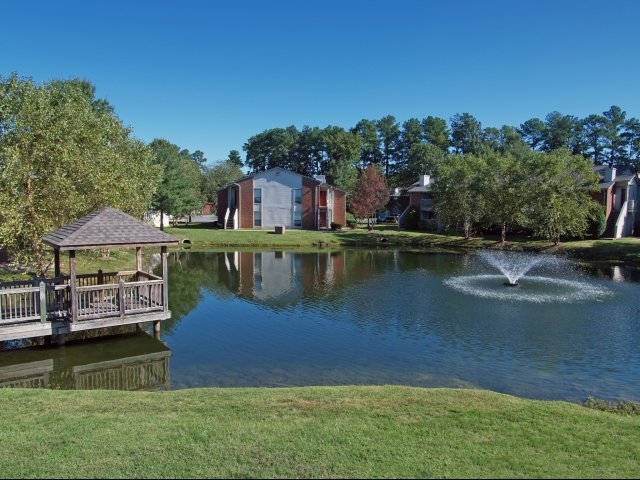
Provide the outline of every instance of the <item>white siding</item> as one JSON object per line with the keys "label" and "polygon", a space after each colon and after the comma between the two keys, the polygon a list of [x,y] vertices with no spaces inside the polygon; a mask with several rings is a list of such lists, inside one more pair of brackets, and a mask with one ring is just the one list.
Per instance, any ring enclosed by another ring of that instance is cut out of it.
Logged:
{"label": "white siding", "polygon": [[284,226],[288,228],[293,228],[293,190],[302,188],[302,176],[291,172],[277,169],[260,173],[254,176],[254,188],[262,188],[262,228],[272,228],[275,226]]}

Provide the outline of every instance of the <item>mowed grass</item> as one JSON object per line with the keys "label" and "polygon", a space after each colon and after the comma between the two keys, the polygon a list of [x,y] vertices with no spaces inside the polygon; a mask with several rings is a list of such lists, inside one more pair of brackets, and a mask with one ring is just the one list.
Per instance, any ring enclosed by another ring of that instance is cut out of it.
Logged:
{"label": "mowed grass", "polygon": [[637,445],[640,416],[627,416],[590,409],[573,403],[533,401],[480,390],[462,389],[428,389],[388,386],[380,387],[313,387],[274,389],[197,389],[149,393],[113,391],[66,391],[10,389],[1,390],[0,471],[3,478],[439,478],[634,478],[640,477],[640,449]]}

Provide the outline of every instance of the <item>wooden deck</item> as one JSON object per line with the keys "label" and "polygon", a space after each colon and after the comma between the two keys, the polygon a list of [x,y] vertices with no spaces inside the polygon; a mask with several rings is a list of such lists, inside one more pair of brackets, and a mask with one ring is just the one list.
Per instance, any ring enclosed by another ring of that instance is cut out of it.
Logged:
{"label": "wooden deck", "polygon": [[104,273],[100,271],[96,274],[76,275],[76,285],[70,284],[69,277],[62,276],[52,279],[36,279],[32,280],[0,283],[0,341],[64,334],[83,330],[163,320],[170,318],[165,281],[160,277],[141,271],[111,272]]}

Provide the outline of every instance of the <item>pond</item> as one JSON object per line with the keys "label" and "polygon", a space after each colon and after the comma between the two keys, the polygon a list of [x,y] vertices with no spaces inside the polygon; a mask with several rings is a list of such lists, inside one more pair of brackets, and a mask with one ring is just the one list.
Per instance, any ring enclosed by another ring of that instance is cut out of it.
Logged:
{"label": "pond", "polygon": [[[316,252],[276,251],[178,252],[169,257],[169,302],[173,319],[163,322],[159,341],[146,334],[128,335],[57,348],[4,352],[0,357],[0,384],[68,388],[178,389],[194,387],[215,387],[397,384],[427,387],[481,388],[533,399],[583,401],[589,396],[609,400],[640,400],[640,276],[637,271],[618,267],[590,269],[566,260],[547,256],[463,254],[354,249]],[[17,372],[32,372],[31,385],[16,380]]]}

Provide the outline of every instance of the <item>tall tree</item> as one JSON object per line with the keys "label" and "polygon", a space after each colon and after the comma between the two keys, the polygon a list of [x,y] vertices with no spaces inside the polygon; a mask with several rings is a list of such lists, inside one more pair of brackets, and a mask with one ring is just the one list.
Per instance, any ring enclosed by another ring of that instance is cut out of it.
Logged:
{"label": "tall tree", "polygon": [[227,160],[232,163],[236,165],[241,169],[244,165],[244,161],[242,160],[240,152],[238,150],[232,149],[234,150],[230,150]]}
{"label": "tall tree", "polygon": [[211,203],[217,207],[217,191],[224,186],[241,178],[243,174],[241,167],[233,159],[228,159],[214,164],[211,166],[207,166],[203,174],[203,186],[202,190],[206,201]]}
{"label": "tall tree", "polygon": [[619,107],[614,105],[607,111],[603,113],[603,117],[607,120],[606,125],[606,131],[605,136],[607,140],[606,148],[608,152],[608,157],[607,159],[610,164],[623,163],[627,157],[627,152],[625,148],[624,131],[626,119],[626,113]]}
{"label": "tall tree", "polygon": [[422,125],[420,120],[416,118],[411,118],[402,124],[402,128],[399,136],[396,154],[396,164],[392,175],[401,172],[407,168],[409,160],[409,152],[414,145],[424,142],[424,134]]}
{"label": "tall tree", "polygon": [[462,154],[477,153],[480,145],[482,128],[480,122],[468,113],[454,115],[451,119],[451,144],[457,153]]}
{"label": "tall tree", "polygon": [[362,144],[360,163],[360,168],[364,170],[369,164],[379,165],[382,161],[382,157],[380,149],[380,140],[378,136],[376,122],[371,120],[363,119],[358,122],[352,130],[352,132],[357,134],[361,138]]}
{"label": "tall tree", "polygon": [[575,144],[576,134],[579,124],[577,118],[569,115],[564,115],[556,111],[548,114],[545,118],[545,132],[543,150],[549,152],[556,149],[565,148],[572,150]]}
{"label": "tall tree", "polygon": [[44,275],[48,265],[41,238],[47,233],[100,207],[110,206],[140,218],[147,209],[161,174],[161,169],[153,165],[151,152],[146,146],[131,136],[131,131],[125,128],[106,101],[94,98],[95,88],[87,82],[79,80],[59,81],[37,84],[31,79],[13,74],[6,78],[0,76],[0,247],[14,251],[19,262],[29,262],[37,275]]}
{"label": "tall tree", "polygon": [[547,135],[546,132],[547,128],[544,122],[538,118],[532,118],[520,125],[519,131],[523,139],[529,146],[532,150],[536,151],[541,150],[544,145],[544,142]]}
{"label": "tall tree", "polygon": [[592,114],[581,121],[581,135],[585,146],[585,150],[583,153],[590,156],[595,164],[600,165],[604,160],[604,150],[607,144],[607,120],[604,116]]}
{"label": "tall tree", "polygon": [[446,120],[438,117],[429,116],[421,121],[424,134],[425,141],[438,147],[445,152],[449,152],[450,142],[449,137],[450,133],[447,126]]}
{"label": "tall tree", "polygon": [[370,164],[362,173],[358,180],[350,200],[350,208],[357,217],[362,218],[366,217],[368,227],[371,227],[370,221],[371,217],[375,217],[377,211],[383,209],[387,204],[390,197],[388,185],[384,176],[375,165]]}
{"label": "tall tree", "polygon": [[340,127],[327,126],[322,133],[324,140],[328,161],[327,167],[325,171],[329,183],[345,191],[349,195],[354,191],[358,176],[358,171],[359,157],[362,146],[362,140],[357,134],[347,131]]}
{"label": "tall tree", "polygon": [[293,126],[285,128],[276,128],[264,131],[261,133],[251,137],[243,147],[246,153],[246,164],[252,172],[258,172],[267,170],[276,167],[291,169],[293,156],[298,142],[299,131]]}
{"label": "tall tree", "polygon": [[598,176],[594,174],[592,162],[579,155],[572,155],[567,148],[560,148],[548,153],[537,153],[531,156],[527,165],[530,188],[527,193],[527,211],[528,225],[535,234],[553,241],[557,245],[563,236],[581,237],[588,232],[590,220],[594,219],[599,205],[590,195],[598,190]]}
{"label": "tall tree", "polygon": [[387,115],[378,121],[377,124],[378,135],[382,146],[382,164],[384,169],[385,177],[389,178],[390,173],[393,169],[398,149],[398,145],[400,140],[400,127],[393,115]]}
{"label": "tall tree", "polygon": [[[175,145],[164,139],[155,139],[149,144],[154,154],[154,161],[163,168],[163,177],[153,198],[153,206],[161,215],[168,214],[176,217],[187,214],[201,206],[204,200],[201,189],[202,183],[202,174],[199,167],[187,150],[181,150]],[[163,228],[163,222],[160,227]]]}
{"label": "tall tree", "polygon": [[438,169],[438,174],[433,186],[434,208],[437,217],[447,229],[457,230],[462,229],[465,239],[469,239],[476,224],[481,221],[485,213],[484,198],[482,192],[483,172],[487,171],[483,158],[475,155],[453,155],[447,161],[442,163]]}

